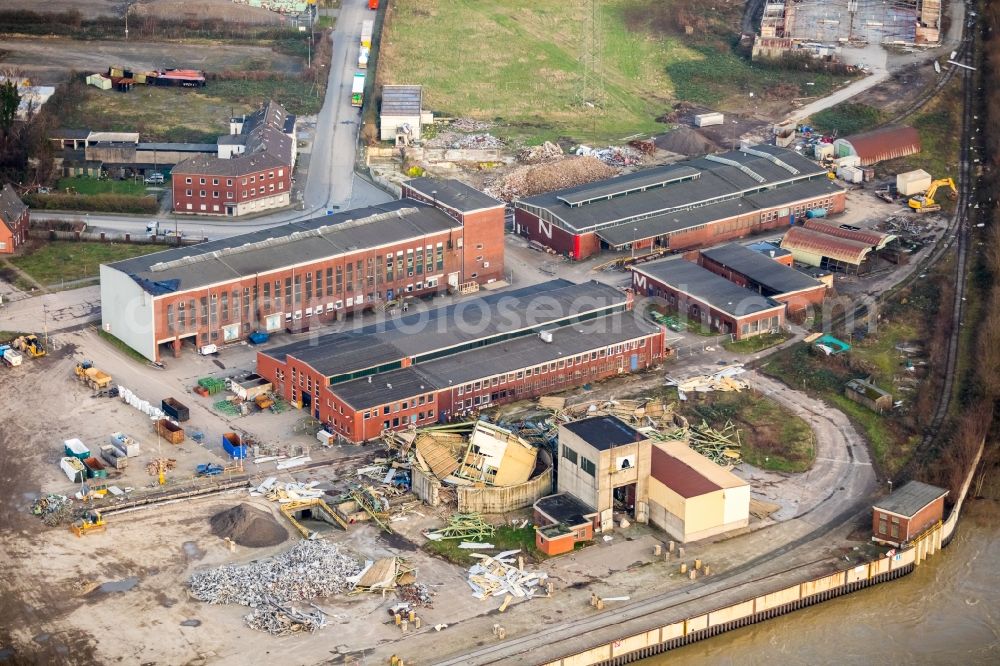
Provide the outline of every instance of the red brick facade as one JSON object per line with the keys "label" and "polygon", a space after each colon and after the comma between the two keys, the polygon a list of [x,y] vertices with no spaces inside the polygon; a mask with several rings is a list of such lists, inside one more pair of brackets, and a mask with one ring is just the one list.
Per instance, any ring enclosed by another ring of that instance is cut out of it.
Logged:
{"label": "red brick facade", "polygon": [[917,537],[927,529],[942,519],[944,511],[944,495],[932,502],[910,517],[902,516],[881,510],[876,506],[873,510],[873,536],[877,540],[899,545],[906,543]]}
{"label": "red brick facade", "polygon": [[[844,212],[846,197],[845,192],[837,192],[818,197],[800,201],[790,204],[755,210],[748,214],[712,221],[687,230],[683,230],[652,238],[638,238],[635,243],[637,250],[657,247],[678,251],[710,246],[742,238],[763,231],[788,227],[794,219],[802,217],[809,209],[826,208],[829,215]],[[602,245],[598,235],[594,231],[577,234],[541,220],[535,215],[520,208],[515,208],[515,228],[523,235],[575,260],[585,259],[600,253]]]}
{"label": "red brick facade", "polygon": [[[275,391],[293,404],[306,408],[332,432],[351,442],[358,443],[376,438],[386,429],[395,430],[404,429],[413,424],[421,426],[447,420],[485,407],[553,393],[627,372],[642,370],[662,362],[666,354],[664,330],[611,346],[598,348],[567,358],[496,375],[486,376],[463,385],[441,389],[432,388],[404,399],[358,411],[337,396],[337,385],[327,386],[327,378],[290,355],[283,363],[261,353],[257,355],[257,373],[273,381]],[[403,368],[410,364],[404,359]]]}
{"label": "red brick facade", "polygon": [[0,191],[0,254],[14,254],[28,239],[30,211],[22,202],[10,185],[6,185]]}
{"label": "red brick facade", "polygon": [[273,167],[240,175],[212,175],[184,170],[182,164],[172,172],[172,188],[175,213],[234,216],[255,210],[263,210],[289,204],[291,187],[291,166]]}
{"label": "red brick facade", "polygon": [[[770,296],[774,300],[786,304],[788,313],[793,314],[800,312],[810,307],[822,305],[828,287],[824,284],[818,284],[813,288],[785,294],[778,294]],[[696,262],[704,268],[742,287],[755,288],[745,275],[724,266],[697,252]],[[779,262],[783,265],[790,266],[790,262]]]}
{"label": "red brick facade", "polygon": [[[422,296],[447,290],[450,275],[456,283],[461,279],[461,228],[406,241],[353,252],[322,261],[271,271],[205,288],[155,297],[154,329],[157,343],[173,342],[176,354],[185,341],[198,346],[211,343],[221,344],[241,340],[256,329],[274,332],[290,328],[301,330],[313,324],[339,319],[349,314],[404,295]],[[492,242],[502,248],[502,236]]]}

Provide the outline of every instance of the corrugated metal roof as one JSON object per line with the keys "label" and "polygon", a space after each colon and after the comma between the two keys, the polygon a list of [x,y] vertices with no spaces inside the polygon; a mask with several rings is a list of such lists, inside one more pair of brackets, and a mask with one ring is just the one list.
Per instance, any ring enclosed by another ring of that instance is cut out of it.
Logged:
{"label": "corrugated metal roof", "polygon": [[138,144],[140,136],[139,133],[127,132],[115,132],[93,131],[88,134],[87,139],[87,143],[129,143]]}
{"label": "corrugated metal roof", "polygon": [[948,494],[947,490],[918,481],[911,481],[893,492],[887,497],[877,502],[872,507],[877,510],[879,509],[907,517],[912,517],[930,503]]}
{"label": "corrugated metal roof", "polygon": [[735,317],[741,317],[779,307],[780,304],[767,297],[740,286],[694,263],[679,257],[673,257],[632,267],[632,271],[645,275],[678,291],[688,295],[720,311]]}
{"label": "corrugated metal roof", "polygon": [[460,212],[467,212],[503,206],[503,203],[472,187],[455,179],[442,179],[426,177],[421,177],[408,180],[403,184],[424,196]]}
{"label": "corrugated metal roof", "polygon": [[867,165],[916,153],[921,150],[921,143],[919,133],[915,128],[905,126],[886,128],[842,138],[842,141],[850,144],[854,151],[860,158],[863,165]]}
{"label": "corrugated metal roof", "polygon": [[374,206],[282,225],[246,234],[146,255],[110,264],[110,267],[130,275],[135,279],[159,282],[177,280],[175,291],[182,291],[280,269],[288,266],[335,257],[357,249],[375,247],[392,242],[398,242],[460,227],[460,223],[441,211],[411,200],[400,200]]}
{"label": "corrugated metal roof", "polygon": [[897,237],[896,236],[872,230],[858,230],[846,229],[832,223],[814,219],[807,219],[803,226],[808,229],[850,240],[866,243],[876,249],[880,249]]}
{"label": "corrugated metal roof", "polygon": [[[566,228],[576,232],[604,229],[615,224],[633,224],[630,220],[659,214],[677,213],[719,201],[754,194],[763,188],[807,180],[825,175],[825,170],[797,153],[770,146],[753,146],[747,151],[729,151],[718,156],[723,162],[702,157],[637,172],[624,176],[520,199],[515,203],[544,209],[560,220]],[[643,185],[649,189],[634,191],[637,186],[658,181],[669,181],[663,185]],[[691,176],[684,180],[670,182],[672,175]]]}
{"label": "corrugated metal roof", "polygon": [[692,449],[685,442],[654,442],[651,449],[651,476],[676,492],[684,498],[692,498],[724,488],[733,488],[747,486],[748,482],[712,462]]}
{"label": "corrugated metal roof", "polygon": [[782,240],[781,247],[792,251],[799,250],[850,264],[857,265],[861,264],[872,248],[869,244],[849,239],[841,238],[802,227],[791,227]]}
{"label": "corrugated metal roof", "polygon": [[819,281],[803,273],[778,262],[745,246],[733,243],[707,250],[702,250],[701,254],[715,262],[740,274],[764,288],[768,296],[799,291],[824,286]]}
{"label": "corrugated metal roof", "polygon": [[381,116],[420,116],[422,104],[422,85],[384,85],[382,89]]}

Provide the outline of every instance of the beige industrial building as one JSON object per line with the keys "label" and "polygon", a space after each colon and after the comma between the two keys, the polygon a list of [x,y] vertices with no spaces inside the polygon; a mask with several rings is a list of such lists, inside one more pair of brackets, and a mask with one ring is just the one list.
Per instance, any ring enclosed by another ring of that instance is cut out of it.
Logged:
{"label": "beige industrial building", "polygon": [[695,541],[747,526],[749,521],[750,488],[748,483],[694,451],[684,442],[655,442],[614,416],[601,415],[561,425],[559,433],[558,491],[572,496],[588,507],[593,507],[594,519],[594,532],[613,530],[615,513],[626,513],[639,523],[650,522],[682,542]]}
{"label": "beige industrial building", "polygon": [[696,541],[747,526],[749,522],[750,487],[748,482],[729,472],[693,450],[685,442],[655,442],[651,448],[651,471],[649,483],[649,521],[682,542]]}

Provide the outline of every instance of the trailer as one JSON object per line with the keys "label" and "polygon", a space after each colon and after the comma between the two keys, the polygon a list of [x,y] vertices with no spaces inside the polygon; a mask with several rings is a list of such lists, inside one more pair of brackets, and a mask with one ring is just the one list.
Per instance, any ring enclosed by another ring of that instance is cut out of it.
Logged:
{"label": "trailer", "polygon": [[364,99],[365,74],[359,72],[354,74],[352,85],[352,93],[351,102],[353,107],[362,107]]}
{"label": "trailer", "polygon": [[86,477],[86,469],[81,460],[75,457],[68,456],[62,458],[60,462],[60,468],[67,476],[72,483],[81,483],[85,481]]}
{"label": "trailer", "polygon": [[21,365],[23,361],[23,354],[13,348],[7,347],[2,353],[3,362],[10,367],[17,367]]}
{"label": "trailer", "polygon": [[78,438],[75,438],[64,441],[64,455],[82,460],[91,456],[91,453],[88,447]]}
{"label": "trailer", "polygon": [[137,457],[140,453],[140,446],[138,442],[131,437],[121,432],[115,432],[110,435],[110,444],[123,453],[126,457]]}
{"label": "trailer", "polygon": [[161,419],[156,422],[156,431],[158,435],[173,444],[180,444],[184,441],[185,433],[182,427],[168,419]]}
{"label": "trailer", "polygon": [[358,67],[361,69],[367,69],[368,64],[370,55],[370,51],[369,48],[362,46],[359,53],[358,62]]}
{"label": "trailer", "polygon": [[362,22],[361,37],[360,43],[362,47],[369,49],[371,48],[372,37],[374,24],[373,20],[366,20]]}
{"label": "trailer", "polygon": [[248,457],[248,447],[242,441],[241,437],[236,432],[227,432],[222,435],[222,445],[227,454],[234,459],[244,459]]}
{"label": "trailer", "polygon": [[161,401],[161,408],[163,412],[178,422],[183,422],[189,420],[190,414],[188,407],[184,405],[174,398],[169,397]]}
{"label": "trailer", "polygon": [[108,444],[100,446],[100,457],[106,464],[117,470],[123,470],[127,468],[128,460],[127,456],[113,445]]}
{"label": "trailer", "polygon": [[700,114],[694,115],[694,124],[698,127],[704,127],[720,125],[724,124],[724,114],[716,112]]}

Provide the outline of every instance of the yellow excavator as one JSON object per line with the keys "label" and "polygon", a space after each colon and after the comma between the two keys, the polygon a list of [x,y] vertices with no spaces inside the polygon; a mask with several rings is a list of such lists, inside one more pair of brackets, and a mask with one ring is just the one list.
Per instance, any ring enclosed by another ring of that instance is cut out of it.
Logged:
{"label": "yellow excavator", "polygon": [[938,211],[942,208],[934,199],[938,189],[941,187],[947,187],[951,190],[948,195],[950,199],[955,200],[958,196],[957,188],[953,179],[949,178],[934,180],[924,194],[911,197],[908,202],[910,208],[919,213],[926,213]]}
{"label": "yellow excavator", "polygon": [[104,532],[106,529],[106,523],[100,511],[96,510],[91,510],[86,512],[81,519],[71,524],[70,531],[78,537],[82,537],[92,532]]}

